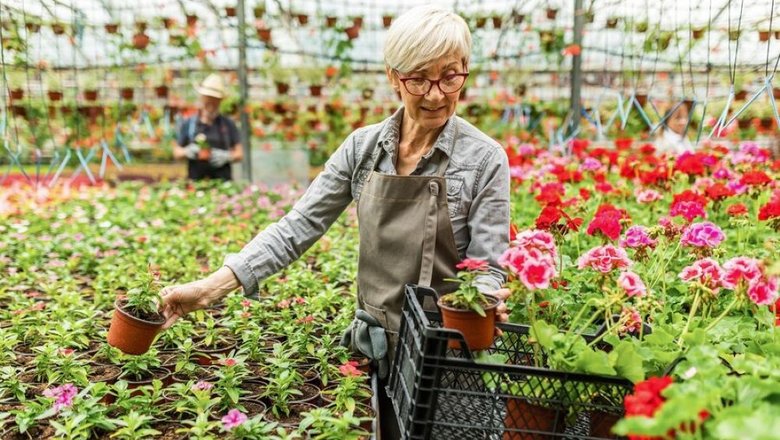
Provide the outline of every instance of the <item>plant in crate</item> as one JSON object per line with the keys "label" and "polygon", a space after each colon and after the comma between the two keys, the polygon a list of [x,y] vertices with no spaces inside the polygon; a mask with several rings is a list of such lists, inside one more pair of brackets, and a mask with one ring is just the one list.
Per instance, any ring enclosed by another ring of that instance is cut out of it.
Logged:
{"label": "plant in crate", "polygon": [[[495,310],[501,301],[497,298],[480,292],[477,287],[477,280],[482,275],[486,275],[489,268],[487,261],[471,259],[465,259],[455,267],[461,270],[457,273],[458,278],[445,280],[459,283],[458,289],[454,292],[441,296],[438,301],[438,305],[441,310],[444,327],[460,331],[463,335],[470,350],[483,350],[489,348],[493,342],[495,331]],[[461,348],[457,340],[449,340],[449,347],[455,349]]]}
{"label": "plant in crate", "polygon": [[128,354],[139,355],[147,352],[157,334],[165,321],[164,317],[158,313],[158,305],[160,301],[161,275],[159,271],[150,265],[147,272],[140,274],[137,285],[128,290],[126,297],[116,300],[113,315],[107,337],[107,342]]}

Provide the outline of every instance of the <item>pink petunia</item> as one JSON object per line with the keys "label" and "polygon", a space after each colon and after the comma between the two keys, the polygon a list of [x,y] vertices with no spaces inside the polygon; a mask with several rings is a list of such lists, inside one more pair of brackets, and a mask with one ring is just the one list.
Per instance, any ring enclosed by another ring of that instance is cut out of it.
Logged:
{"label": "pink petunia", "polygon": [[207,391],[212,389],[213,388],[213,384],[207,381],[200,380],[195,384],[190,388],[194,391]]}
{"label": "pink petunia", "polygon": [[53,405],[55,411],[59,411],[63,408],[69,407],[73,404],[73,400],[78,393],[78,389],[72,384],[64,384],[64,385],[57,387],[44,390],[42,394],[47,397],[56,399]]}
{"label": "pink petunia", "polygon": [[645,284],[637,274],[631,271],[624,271],[618,278],[617,282],[619,287],[623,289],[628,297],[642,297],[647,295],[647,290]]}
{"label": "pink petunia", "polygon": [[248,419],[246,415],[240,411],[236,409],[232,409],[221,419],[224,430],[230,430],[245,423]]}
{"label": "pink petunia", "polygon": [[351,361],[343,364],[338,368],[341,374],[347,377],[358,377],[363,375],[363,372],[357,368],[357,362]]}
{"label": "pink petunia", "polygon": [[693,223],[684,230],[679,242],[684,246],[703,248],[713,248],[718,246],[725,239],[725,235],[720,227],[710,222]]}

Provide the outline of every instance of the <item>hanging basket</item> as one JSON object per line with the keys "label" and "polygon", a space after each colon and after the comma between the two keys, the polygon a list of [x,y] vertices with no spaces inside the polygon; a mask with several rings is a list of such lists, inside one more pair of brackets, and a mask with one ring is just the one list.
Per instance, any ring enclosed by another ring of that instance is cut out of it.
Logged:
{"label": "hanging basket", "polygon": [[175,24],[175,20],[171,17],[164,17],[163,19],[162,17],[162,22],[165,29],[169,30],[173,28]]}
{"label": "hanging basket", "polygon": [[148,27],[148,23],[145,21],[136,21],[135,24],[136,28],[139,33],[143,33]]}
{"label": "hanging basket", "polygon": [[703,38],[705,30],[705,28],[696,28],[692,29],[692,38],[695,40],[699,40]]}
{"label": "hanging basket", "polygon": [[358,38],[360,30],[360,26],[354,25],[350,27],[345,29],[345,32],[348,38],[351,40]]}
{"label": "hanging basket", "polygon": [[134,48],[138,50],[145,50],[148,46],[150,42],[150,37],[142,31],[133,36],[132,43]]}
{"label": "hanging basket", "polygon": [[759,37],[759,41],[764,42],[770,41],[769,40],[771,36],[771,32],[769,31],[758,31]]}
{"label": "hanging basket", "polygon": [[193,14],[187,14],[186,17],[186,22],[189,27],[193,26],[197,23],[198,19],[198,16]]}
{"label": "hanging basket", "polygon": [[19,100],[23,99],[24,95],[24,90],[20,88],[14,88],[9,91],[11,101],[12,100]]}
{"label": "hanging basket", "polygon": [[53,23],[51,26],[52,32],[56,35],[60,35],[64,34],[66,29],[64,24],[62,23]]}
{"label": "hanging basket", "polygon": [[268,45],[271,41],[271,29],[269,28],[256,28],[257,34],[259,39]]}
{"label": "hanging basket", "polygon": [[556,19],[558,11],[558,9],[554,8],[547,8],[546,11],[546,15],[547,19],[553,20]]}
{"label": "hanging basket", "polygon": [[475,22],[475,26],[477,29],[481,29],[484,28],[487,22],[487,17],[477,17]]}
{"label": "hanging basket", "polygon": [[618,21],[619,21],[617,17],[611,17],[607,19],[606,24],[606,28],[610,29],[614,29],[617,27]]}
{"label": "hanging basket", "polygon": [[732,30],[728,32],[728,36],[730,41],[735,41],[739,40],[741,33],[741,31],[739,30]]}
{"label": "hanging basket", "polygon": [[98,97],[98,91],[96,90],[85,90],[83,93],[84,99],[91,102],[96,101]]}
{"label": "hanging basket", "polygon": [[288,83],[279,82],[275,82],[275,86],[279,95],[283,95],[288,93],[290,87]]}
{"label": "hanging basket", "polygon": [[120,89],[120,95],[122,99],[127,100],[132,100],[134,96],[134,89],[131,87],[124,87]]}
{"label": "hanging basket", "polygon": [[236,17],[237,13],[237,8],[233,6],[228,6],[230,7],[225,7],[225,13],[227,17]]}
{"label": "hanging basket", "polygon": [[327,28],[332,28],[336,25],[337,19],[337,17],[333,16],[326,16],[325,19],[325,24]]}
{"label": "hanging basket", "polygon": [[108,34],[115,34],[118,32],[119,24],[117,23],[108,23],[103,26]]}
{"label": "hanging basket", "polygon": [[24,24],[28,32],[33,33],[35,33],[39,32],[40,28],[40,23],[28,22]]}
{"label": "hanging basket", "polygon": [[253,8],[253,13],[256,18],[260,18],[265,14],[266,10],[265,6],[264,5],[262,6],[257,6]]}
{"label": "hanging basket", "polygon": [[63,96],[63,95],[62,91],[56,90],[49,90],[47,93],[49,100],[54,102],[61,101]]}
{"label": "hanging basket", "polygon": [[353,25],[359,28],[363,26],[363,16],[355,16],[353,19]]}
{"label": "hanging basket", "polygon": [[302,26],[304,26],[308,24],[309,18],[307,14],[297,14],[296,16],[298,23]]}
{"label": "hanging basket", "polygon": [[514,12],[513,15],[513,20],[515,24],[520,24],[524,21],[525,17],[525,15]]}
{"label": "hanging basket", "polygon": [[501,29],[502,25],[502,17],[498,16],[492,16],[491,18],[492,24],[494,29]]}
{"label": "hanging basket", "polygon": [[314,97],[318,97],[322,95],[322,85],[310,85],[309,87],[310,95]]}
{"label": "hanging basket", "polygon": [[168,96],[169,90],[168,86],[164,85],[159,85],[154,88],[156,96],[159,98],[165,98]]}
{"label": "hanging basket", "polygon": [[393,20],[393,16],[391,15],[385,15],[382,17],[383,23],[383,27],[385,28],[389,28],[391,25]]}

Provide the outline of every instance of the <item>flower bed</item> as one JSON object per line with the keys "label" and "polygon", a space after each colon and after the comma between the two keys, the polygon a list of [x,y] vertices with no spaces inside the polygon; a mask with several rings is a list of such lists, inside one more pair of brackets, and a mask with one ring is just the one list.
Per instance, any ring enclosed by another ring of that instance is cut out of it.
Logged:
{"label": "flower bed", "polygon": [[353,317],[354,303],[351,287],[356,262],[343,258],[355,250],[354,216],[348,213],[302,260],[263,284],[260,301],[233,294],[218,307],[190,315],[160,335],[150,351],[140,356],[125,355],[104,342],[115,298],[138,286],[149,263],[165,283],[193,279],[220,266],[224,253],[237,251],[255,230],[281,217],[301,192],[284,186],[276,189],[214,185],[191,186],[184,183],[145,187],[135,184],[52,191],[35,198],[35,189],[5,202],[15,203],[0,220],[0,304],[0,438],[52,437],[105,438],[114,431],[116,438],[222,438],[261,439],[299,435],[321,435],[325,438],[368,438],[374,416],[367,376],[338,344],[339,335]]}

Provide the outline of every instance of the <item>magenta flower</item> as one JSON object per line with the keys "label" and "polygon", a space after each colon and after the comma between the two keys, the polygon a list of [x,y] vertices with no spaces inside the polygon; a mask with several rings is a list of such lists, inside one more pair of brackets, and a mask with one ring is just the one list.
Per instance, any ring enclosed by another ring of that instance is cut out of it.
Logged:
{"label": "magenta flower", "polygon": [[707,215],[703,205],[701,203],[694,201],[679,201],[681,202],[674,203],[670,209],[670,216],[682,216],[689,222],[698,217],[707,218]]}
{"label": "magenta flower", "polygon": [[662,199],[662,195],[657,191],[650,189],[639,190],[635,191],[635,196],[638,203],[643,204],[649,204],[661,199]]}
{"label": "magenta flower", "polygon": [[647,296],[647,290],[645,284],[637,274],[631,271],[624,271],[619,277],[617,281],[619,287],[623,289],[628,297],[632,297],[636,296],[639,297]]}
{"label": "magenta flower", "polygon": [[648,247],[654,247],[657,243],[657,241],[651,238],[648,233],[646,228],[643,226],[637,225],[631,227],[626,231],[624,239],[620,241],[621,246],[634,249]]}
{"label": "magenta flower", "polygon": [[581,169],[588,171],[598,171],[602,166],[600,161],[592,157],[588,157],[583,160],[581,165]]}
{"label": "magenta flower", "polygon": [[508,270],[519,278],[525,287],[529,290],[543,289],[549,287],[550,280],[557,275],[557,273],[552,255],[543,251],[536,247],[509,247],[499,259],[499,263]]}
{"label": "magenta flower", "polygon": [[213,386],[210,382],[201,380],[194,384],[191,389],[194,391],[205,391],[210,390],[214,387]]}
{"label": "magenta flower", "polygon": [[642,326],[642,319],[640,314],[635,308],[624,307],[622,310],[620,320],[621,324],[619,328],[619,333],[623,334],[630,333],[637,333],[641,330]]}
{"label": "magenta flower", "polygon": [[78,393],[78,389],[72,384],[66,384],[61,386],[44,390],[43,396],[56,399],[53,405],[56,412],[64,408],[69,407],[73,404],[73,400]]}
{"label": "magenta flower", "polygon": [[629,267],[632,263],[626,253],[625,249],[611,245],[606,245],[593,248],[588,251],[579,257],[577,262],[579,270],[588,267],[602,273],[608,273],[616,269],[624,269]]}
{"label": "magenta flower", "polygon": [[679,242],[685,246],[704,248],[712,248],[716,247],[725,239],[725,235],[719,227],[713,223],[709,222],[693,223],[684,230]]}
{"label": "magenta flower", "polygon": [[223,424],[223,428],[226,430],[230,430],[245,423],[248,419],[246,415],[240,411],[236,409],[231,409],[221,420]]}
{"label": "magenta flower", "polygon": [[697,281],[711,289],[713,293],[717,293],[723,285],[722,282],[724,272],[718,262],[710,258],[703,258],[684,268],[679,275],[682,280],[688,282]]}
{"label": "magenta flower", "polygon": [[339,370],[341,374],[347,377],[359,377],[363,375],[363,372],[357,368],[358,363],[354,361],[349,361],[339,366]]}

